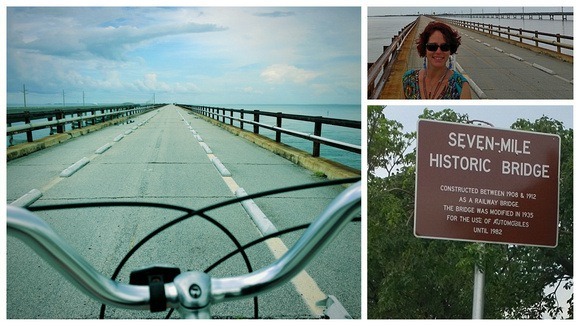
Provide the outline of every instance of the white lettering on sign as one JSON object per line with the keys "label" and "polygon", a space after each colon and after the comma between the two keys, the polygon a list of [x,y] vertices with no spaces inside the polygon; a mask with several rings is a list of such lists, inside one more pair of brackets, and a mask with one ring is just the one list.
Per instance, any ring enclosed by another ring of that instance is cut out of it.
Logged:
{"label": "white lettering on sign", "polygon": [[[524,154],[531,155],[531,141],[508,138],[498,138],[491,136],[453,132],[449,132],[447,145],[463,149],[476,149],[480,151],[496,151],[500,153],[512,153],[516,155]],[[492,172],[492,160],[489,158],[430,152],[429,155],[429,166],[433,168],[489,173]],[[549,179],[550,175],[549,171],[551,167],[547,164],[512,161],[503,160],[501,166],[501,174],[508,175]]]}
{"label": "white lettering on sign", "polygon": [[497,142],[495,136],[475,135],[463,133],[450,132],[448,136],[449,140],[448,145],[452,147],[458,147],[464,149],[466,148],[475,149],[482,151],[493,151],[497,149],[499,153],[504,152],[513,153],[517,155],[522,154],[531,154],[530,149],[530,140],[525,140],[520,143],[518,139],[504,138],[500,138]]}
{"label": "white lettering on sign", "polygon": [[461,170],[467,171],[484,172],[491,172],[489,165],[491,161],[489,159],[485,159],[473,157],[460,156],[456,155],[438,154],[430,153],[430,166],[438,168]]}
{"label": "white lettering on sign", "polygon": [[502,174],[508,174],[520,176],[530,176],[538,178],[549,178],[548,171],[550,165],[545,165],[525,163],[505,161],[502,161]]}

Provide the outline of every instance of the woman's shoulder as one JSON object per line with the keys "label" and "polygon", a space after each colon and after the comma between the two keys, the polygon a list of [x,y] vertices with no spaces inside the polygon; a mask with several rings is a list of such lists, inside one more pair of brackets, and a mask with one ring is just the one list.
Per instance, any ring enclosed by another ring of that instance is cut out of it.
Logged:
{"label": "woman's shoulder", "polygon": [[454,70],[452,76],[451,75],[450,79],[454,80],[459,83],[462,84],[466,82],[468,82],[466,78],[459,72]]}

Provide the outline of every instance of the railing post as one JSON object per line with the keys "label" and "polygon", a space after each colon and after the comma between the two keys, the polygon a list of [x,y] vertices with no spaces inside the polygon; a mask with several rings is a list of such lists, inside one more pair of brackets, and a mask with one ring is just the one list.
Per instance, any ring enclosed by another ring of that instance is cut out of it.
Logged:
{"label": "railing post", "polygon": [[[276,122],[276,126],[279,128],[283,127],[282,126],[282,113],[280,112],[277,113]],[[281,133],[278,129],[276,132],[276,142],[280,143],[281,141]]]}
{"label": "railing post", "polygon": [[240,114],[240,129],[242,129],[243,131],[244,127],[244,122],[242,121],[244,118],[244,111],[245,110],[241,109]]}
{"label": "railing post", "polygon": [[557,45],[558,43],[557,48],[557,52],[560,53],[561,53],[561,48],[560,44],[561,40],[561,35],[558,33],[557,35],[556,33]]}
{"label": "railing post", "polygon": [[233,126],[233,120],[234,122],[233,115],[234,111],[232,108],[230,111],[230,125]]}
{"label": "railing post", "polygon": [[[13,146],[14,145],[13,140],[14,142],[13,134],[9,134],[9,146]],[[13,124],[9,122],[7,125],[7,127],[11,127],[12,125]]]}
{"label": "railing post", "polygon": [[[76,122],[77,126],[77,129],[81,129],[82,127],[82,120],[83,119],[79,120]],[[82,117],[82,112],[81,114],[80,110],[77,110],[77,117]]]}
{"label": "railing post", "polygon": [[[29,124],[31,122],[30,117],[30,113],[29,111],[25,111],[24,113],[25,117],[25,124]],[[26,132],[27,138],[27,142],[33,142],[33,139],[32,130],[30,130]]]}
{"label": "railing post", "polygon": [[226,120],[225,115],[225,110],[227,109],[223,108],[222,109],[222,123],[226,124],[225,123],[225,118]]}
{"label": "railing post", "polygon": [[536,29],[535,34],[535,38],[536,38],[535,42],[535,46],[537,47],[539,46],[538,39],[538,32]]}
{"label": "railing post", "polygon": [[[254,110],[254,122],[259,123],[260,119],[259,112],[258,110]],[[255,134],[259,134],[259,126],[256,124],[254,124],[253,127],[253,131]]]}
{"label": "railing post", "polygon": [[[320,143],[316,141],[313,141],[313,157],[319,157],[320,155]],[[315,122],[314,131],[314,135],[317,136],[321,136],[322,123],[321,121],[317,121]]]}
{"label": "railing post", "polygon": [[[55,115],[57,120],[63,119],[64,118],[64,114],[62,110],[56,110]],[[57,124],[57,133],[64,133],[65,131],[65,125],[64,123],[62,124]]]}

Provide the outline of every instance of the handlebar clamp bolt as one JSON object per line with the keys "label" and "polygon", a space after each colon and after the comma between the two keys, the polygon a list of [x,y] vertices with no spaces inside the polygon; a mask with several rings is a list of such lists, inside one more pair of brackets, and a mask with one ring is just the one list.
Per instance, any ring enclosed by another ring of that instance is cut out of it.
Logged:
{"label": "handlebar clamp bolt", "polygon": [[201,287],[197,284],[192,284],[189,289],[189,294],[195,299],[197,299],[201,297],[202,293]]}

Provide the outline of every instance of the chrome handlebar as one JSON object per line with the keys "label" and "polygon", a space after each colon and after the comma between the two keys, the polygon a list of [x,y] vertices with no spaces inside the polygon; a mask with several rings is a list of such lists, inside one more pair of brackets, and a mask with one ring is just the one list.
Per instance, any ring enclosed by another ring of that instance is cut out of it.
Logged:
{"label": "chrome handlebar", "polygon": [[[235,277],[213,278],[203,272],[185,272],[180,274],[171,282],[164,285],[168,307],[176,308],[185,318],[209,318],[209,308],[211,304],[254,296],[274,288],[293,278],[309,263],[311,259],[327,245],[360,210],[361,196],[361,180],[345,190],[327,206],[325,210],[308,228],[296,243],[279,259],[270,265],[251,273]],[[84,293],[102,303],[128,309],[141,310],[149,309],[150,298],[148,286],[121,283],[105,277],[56,234],[47,223],[27,210],[9,205],[7,209],[7,228],[8,234],[19,238]]]}

